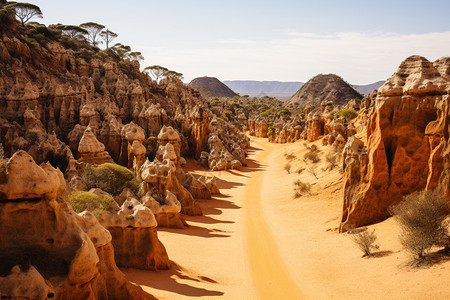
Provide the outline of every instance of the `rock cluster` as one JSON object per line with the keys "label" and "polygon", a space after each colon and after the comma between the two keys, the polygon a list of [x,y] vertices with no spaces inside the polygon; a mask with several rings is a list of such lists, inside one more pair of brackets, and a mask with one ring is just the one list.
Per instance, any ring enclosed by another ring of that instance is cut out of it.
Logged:
{"label": "rock cluster", "polygon": [[[211,122],[213,114],[208,107],[207,101],[194,89],[184,85],[179,79],[164,79],[158,84],[150,79],[148,75],[139,71],[139,64],[135,61],[117,61],[106,58],[102,59],[86,44],[86,49],[74,50],[66,47],[56,38],[48,40],[45,46],[35,45],[30,48],[22,34],[14,30],[4,30],[0,35],[0,140],[8,158],[17,150],[24,150],[30,153],[38,163],[49,161],[55,167],[59,167],[68,180],[74,175],[74,159],[87,162],[112,161],[131,168],[136,158],[138,166],[144,162],[144,157],[148,156],[152,159],[157,149],[152,141],[164,125],[177,129],[181,135],[180,145],[183,156],[199,158],[202,151],[210,152],[207,142],[212,131],[222,130],[220,124]],[[127,135],[126,131],[137,126],[141,129],[139,136]],[[232,137],[225,134],[220,137],[225,147],[232,143]],[[241,140],[246,136],[238,129],[234,129]],[[80,141],[87,132],[80,150],[97,152],[79,152]],[[231,129],[235,125],[227,124]]]}
{"label": "rock cluster", "polygon": [[448,123],[450,80],[450,57],[445,57],[430,63],[426,58],[419,56],[411,56],[401,63],[398,69],[377,92],[375,99],[373,94],[364,100],[362,105],[368,116],[366,152],[359,142],[350,139],[345,147],[346,156],[344,205],[340,230],[345,231],[354,226],[360,226],[381,221],[389,216],[389,207],[398,203],[404,195],[423,189],[439,189],[448,196],[450,190],[448,169],[449,163]]}
{"label": "rock cluster", "polygon": [[97,221],[95,217],[88,213],[78,215],[68,207],[64,199],[65,183],[63,174],[48,163],[38,166],[30,155],[23,151],[18,151],[8,161],[4,160],[0,162],[0,237],[0,289],[3,297],[27,299],[45,299],[54,297],[58,299],[105,299],[109,298],[144,299],[154,299],[139,287],[135,286],[128,282],[115,264],[111,236]]}

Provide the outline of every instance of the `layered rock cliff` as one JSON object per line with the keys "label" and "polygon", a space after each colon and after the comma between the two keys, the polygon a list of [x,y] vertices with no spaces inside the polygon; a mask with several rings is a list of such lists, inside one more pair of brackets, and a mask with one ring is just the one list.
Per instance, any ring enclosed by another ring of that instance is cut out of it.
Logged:
{"label": "layered rock cliff", "polygon": [[345,157],[345,192],[342,218],[340,230],[345,231],[351,228],[381,221],[389,217],[389,207],[398,203],[403,196],[418,190],[439,188],[445,195],[450,196],[449,173],[449,129],[450,57],[444,57],[432,63],[422,56],[411,56],[401,63],[398,69],[378,91],[376,97],[370,97],[363,101],[364,109],[368,119],[366,143],[352,141],[346,146]]}
{"label": "layered rock cliff", "polygon": [[[145,156],[155,155],[151,138],[156,136],[164,125],[171,126],[180,132],[181,140],[181,154],[186,157],[199,157],[202,151],[210,152],[207,141],[211,131],[220,129],[221,123],[211,124],[212,114],[199,92],[185,85],[178,79],[167,79],[158,84],[145,73],[140,72],[138,61],[112,59],[97,48],[61,35],[57,30],[43,27],[39,27],[44,37],[38,43],[34,38],[38,32],[32,27],[16,27],[11,24],[3,26],[0,35],[0,141],[3,145],[7,158],[19,149],[30,152],[38,163],[49,161],[54,167],[59,167],[67,178],[73,159],[89,160],[94,157],[88,151],[93,149],[79,149],[80,142],[88,126],[97,140],[104,145],[105,149],[97,153],[104,161],[111,159],[125,166],[132,166],[134,157],[144,154],[139,144],[132,148],[134,139],[138,141],[146,148]],[[132,122],[143,129],[143,135],[137,140],[123,135],[122,128]],[[228,140],[226,133],[223,138]]]}

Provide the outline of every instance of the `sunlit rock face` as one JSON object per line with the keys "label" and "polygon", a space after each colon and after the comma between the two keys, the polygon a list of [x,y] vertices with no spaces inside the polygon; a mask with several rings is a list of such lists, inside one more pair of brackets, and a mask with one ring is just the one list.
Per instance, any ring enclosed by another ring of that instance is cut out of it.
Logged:
{"label": "sunlit rock face", "polygon": [[[145,73],[140,72],[140,67],[137,61],[124,60],[119,62],[109,58],[100,58],[93,54],[68,48],[57,39],[50,38],[46,46],[36,45],[30,48],[23,34],[15,30],[4,30],[0,35],[0,116],[0,141],[3,145],[6,157],[10,157],[16,150],[24,150],[30,153],[37,162],[50,161],[54,167],[59,167],[67,179],[73,176],[73,162],[79,159],[84,160],[78,152],[79,143],[88,127],[99,142],[103,144],[106,151],[114,162],[132,168],[135,159],[138,167],[143,163],[145,157],[152,159],[157,149],[152,142],[164,126],[171,126],[181,134],[180,149],[183,156],[198,158],[202,151],[209,151],[207,141],[212,131],[224,131],[220,136],[229,152],[233,151],[231,142],[237,139],[246,139],[245,134],[228,122],[226,126],[211,122],[213,115],[208,106],[208,101],[197,91],[175,78],[165,79],[157,84]],[[124,135],[123,128],[132,124],[138,126],[144,135]]]}
{"label": "sunlit rock face", "polygon": [[364,105],[367,110],[371,109],[370,101],[374,101],[373,112],[368,116],[366,152],[362,152],[346,160],[344,205],[340,231],[345,231],[354,226],[360,226],[381,221],[389,217],[389,207],[398,203],[403,196],[418,190],[439,188],[449,196],[449,179],[448,168],[449,164],[448,147],[449,132],[448,128],[450,79],[450,57],[444,57],[432,63],[420,56],[411,56],[401,63],[398,69],[379,90],[375,99],[367,99]]}
{"label": "sunlit rock face", "polygon": [[151,296],[127,282],[124,276],[116,266],[114,259],[114,251],[111,244],[111,236],[107,230],[100,225],[92,214],[86,213],[78,215],[66,204],[64,197],[66,185],[62,173],[47,163],[38,166],[30,155],[23,151],[18,151],[8,160],[0,161],[0,252],[0,288],[2,297],[26,299],[45,299],[53,297],[57,299],[96,299],[121,298],[140,299]]}

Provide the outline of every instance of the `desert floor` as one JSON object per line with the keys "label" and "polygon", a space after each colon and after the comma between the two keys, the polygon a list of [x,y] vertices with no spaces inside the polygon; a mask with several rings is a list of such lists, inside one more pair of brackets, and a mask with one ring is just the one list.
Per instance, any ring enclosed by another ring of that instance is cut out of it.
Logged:
{"label": "desert floor", "polygon": [[[435,254],[419,266],[413,263],[398,241],[399,228],[393,219],[370,226],[369,230],[376,230],[380,247],[371,258],[363,258],[362,253],[346,234],[338,234],[338,228],[343,196],[342,175],[338,168],[326,170],[327,165],[325,157],[328,148],[320,146],[322,141],[315,142],[321,151],[321,161],[315,164],[305,162],[302,157],[307,150],[302,142],[291,144],[272,144],[261,138],[252,138],[251,147],[248,151],[248,166],[239,171],[208,172],[195,165],[194,161],[188,162],[188,168],[195,173],[216,176],[222,194],[200,202],[204,215],[199,217],[186,217],[189,229],[159,229],[158,234],[173,262],[173,269],[166,271],[147,271],[131,269],[122,269],[130,281],[140,285],[148,292],[161,299],[185,299],[201,297],[205,299],[223,298],[228,299],[450,299],[450,263],[446,257]],[[299,180],[312,184],[310,194],[294,199],[294,181]],[[285,155],[292,153],[295,157],[291,162],[290,174],[286,173],[285,166],[288,162]],[[298,175],[298,169],[305,169]]]}

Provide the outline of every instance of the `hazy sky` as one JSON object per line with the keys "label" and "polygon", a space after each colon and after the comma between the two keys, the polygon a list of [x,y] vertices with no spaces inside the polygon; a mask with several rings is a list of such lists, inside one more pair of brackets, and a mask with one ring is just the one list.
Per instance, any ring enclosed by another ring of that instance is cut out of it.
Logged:
{"label": "hazy sky", "polygon": [[450,0],[413,1],[393,0],[334,0],[308,1],[280,0],[276,1],[230,0],[129,0],[125,1],[107,0],[28,0],[40,6],[44,15],[43,23],[48,24],[58,23],[78,25],[84,22],[93,21],[102,24],[119,35],[116,41],[131,46],[134,51],[141,51],[146,60],[141,62],[141,66],[159,64],[184,74],[186,83],[198,76],[213,76],[223,80],[258,80],[305,81],[320,73],[336,73],[352,84],[366,84],[385,79],[394,72],[402,60],[413,54],[421,55],[431,60],[450,55]]}

